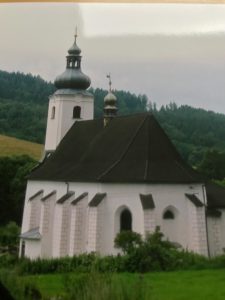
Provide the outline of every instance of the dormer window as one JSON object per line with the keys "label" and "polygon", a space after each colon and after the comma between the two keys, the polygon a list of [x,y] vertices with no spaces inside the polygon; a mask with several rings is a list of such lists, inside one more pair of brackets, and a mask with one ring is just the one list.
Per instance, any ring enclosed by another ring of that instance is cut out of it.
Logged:
{"label": "dormer window", "polygon": [[79,106],[75,106],[73,109],[73,118],[76,119],[80,119],[81,117],[81,107]]}

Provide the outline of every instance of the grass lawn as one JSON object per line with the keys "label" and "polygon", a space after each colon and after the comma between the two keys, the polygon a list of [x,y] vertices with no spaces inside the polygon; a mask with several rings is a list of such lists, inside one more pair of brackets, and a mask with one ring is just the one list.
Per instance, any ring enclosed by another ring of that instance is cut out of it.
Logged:
{"label": "grass lawn", "polygon": [[[118,274],[113,275],[112,279],[115,285],[122,284],[124,288],[134,293],[141,289],[144,291],[145,297],[142,299],[157,300],[212,300],[225,299],[225,270],[202,270],[198,271],[161,272],[149,273],[143,275],[126,273]],[[81,274],[75,274],[65,275],[57,274],[55,275],[46,275],[28,276],[23,279],[28,280],[32,280],[40,290],[43,296],[51,296],[63,294],[64,288],[64,284],[67,280],[67,276],[71,276],[75,281]]]}

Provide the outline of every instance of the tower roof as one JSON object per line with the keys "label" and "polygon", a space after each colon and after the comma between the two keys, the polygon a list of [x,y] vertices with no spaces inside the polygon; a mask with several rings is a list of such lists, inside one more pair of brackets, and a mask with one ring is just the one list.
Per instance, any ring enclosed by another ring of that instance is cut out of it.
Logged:
{"label": "tower roof", "polygon": [[112,85],[111,79],[111,75],[109,74],[108,73],[107,77],[109,80],[109,89],[108,93],[104,98],[104,122],[106,126],[110,120],[115,117],[118,109],[117,108],[116,103],[117,105],[117,100],[116,96],[112,93],[111,85]]}
{"label": "tower roof", "polygon": [[75,37],[74,35],[75,39],[73,45],[69,48],[68,53],[68,54],[73,55],[80,55],[81,51],[81,49],[77,46],[76,42],[77,36],[77,29],[76,27]]}
{"label": "tower roof", "polygon": [[90,86],[91,82],[90,78],[81,71],[81,50],[77,45],[77,32],[75,35],[75,39],[73,45],[69,48],[67,57],[67,62],[66,69],[61,75],[57,76],[54,83],[55,83],[56,88],[61,89],[72,89],[85,90]]}
{"label": "tower roof", "polygon": [[106,127],[103,127],[103,119],[75,122],[75,123],[61,142],[55,152],[50,157],[31,173],[30,180],[49,180],[64,181],[87,182],[112,182],[161,183],[188,183],[203,182],[204,178],[185,163],[169,139],[152,114],[146,113],[114,118]]}

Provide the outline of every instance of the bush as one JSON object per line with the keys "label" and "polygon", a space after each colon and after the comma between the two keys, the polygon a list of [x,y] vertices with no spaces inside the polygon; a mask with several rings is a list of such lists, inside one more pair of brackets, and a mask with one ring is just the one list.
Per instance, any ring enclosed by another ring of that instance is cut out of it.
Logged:
{"label": "bush", "polygon": [[[225,255],[209,259],[207,257],[182,249],[176,249],[172,243],[163,239],[163,236],[158,227],[155,232],[147,236],[145,240],[140,240],[138,235],[128,232],[124,235],[121,233],[119,237],[126,237],[121,239],[125,255],[109,256],[100,256],[95,253],[83,254],[77,256],[51,259],[42,259],[32,260],[25,258],[17,261],[15,257],[8,255],[0,258],[0,268],[5,268],[14,267],[18,273],[22,275],[35,274],[60,273],[68,273],[73,272],[80,273],[99,272],[97,273],[132,272],[170,271],[175,270],[216,268],[225,268]],[[128,240],[128,245],[126,244]]]}
{"label": "bush", "polygon": [[11,254],[5,253],[0,255],[0,269],[5,268],[11,268],[15,266],[18,262],[18,260],[17,256]]}
{"label": "bush", "polygon": [[138,246],[139,248],[142,243],[142,239],[140,234],[132,231],[123,231],[119,233],[118,233],[114,241],[115,246],[116,248],[120,248],[123,252],[123,253],[127,254],[132,253]]}
{"label": "bush", "polygon": [[[130,272],[139,272],[162,271],[169,271],[183,269],[198,268],[205,268],[209,265],[209,261],[206,257],[190,252],[184,250],[180,250],[176,249],[174,245],[167,240],[162,239],[164,238],[158,227],[157,227],[154,233],[147,235],[146,239],[137,245],[139,246],[128,248],[131,250],[127,252],[124,258],[124,270]],[[127,235],[131,234],[127,232]]]}

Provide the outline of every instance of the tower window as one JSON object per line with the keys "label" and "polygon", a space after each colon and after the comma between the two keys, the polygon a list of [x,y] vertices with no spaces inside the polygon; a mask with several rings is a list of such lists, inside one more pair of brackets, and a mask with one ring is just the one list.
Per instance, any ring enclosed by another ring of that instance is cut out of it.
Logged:
{"label": "tower window", "polygon": [[73,118],[76,119],[80,119],[81,113],[81,107],[79,106],[75,106],[73,109]]}
{"label": "tower window", "polygon": [[163,215],[163,219],[174,219],[175,218],[174,213],[170,210],[166,210],[164,214]]}
{"label": "tower window", "polygon": [[126,209],[122,211],[120,217],[120,231],[131,231],[132,229],[132,216],[129,210],[127,209]]}
{"label": "tower window", "polygon": [[51,119],[54,119],[55,117],[55,106],[52,107],[51,115]]}

